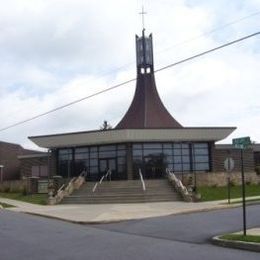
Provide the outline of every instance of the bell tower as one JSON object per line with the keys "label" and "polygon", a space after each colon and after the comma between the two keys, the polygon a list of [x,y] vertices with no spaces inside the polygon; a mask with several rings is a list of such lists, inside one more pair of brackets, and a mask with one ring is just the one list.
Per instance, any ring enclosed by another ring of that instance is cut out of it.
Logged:
{"label": "bell tower", "polygon": [[149,37],[146,37],[145,34],[145,29],[143,29],[142,34],[142,36],[140,37],[136,35],[136,60],[137,72],[138,74],[153,73],[154,69],[153,62],[153,49],[152,38],[152,34],[149,35]]}
{"label": "bell tower", "polygon": [[167,110],[163,104],[161,100],[157,91],[154,74],[153,44],[153,39],[151,33],[148,37],[145,35],[144,22],[144,12],[142,9],[143,27],[142,34],[140,37],[136,35],[136,57],[137,77],[136,88],[133,100],[128,110],[122,119],[115,128],[118,129],[129,129],[164,128],[182,128],[181,124],[176,121]]}

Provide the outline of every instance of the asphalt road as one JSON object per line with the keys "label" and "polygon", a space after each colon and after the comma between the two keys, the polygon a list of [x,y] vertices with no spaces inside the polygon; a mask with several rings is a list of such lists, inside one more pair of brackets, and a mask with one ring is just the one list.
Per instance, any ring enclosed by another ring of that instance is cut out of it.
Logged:
{"label": "asphalt road", "polygon": [[[209,239],[215,235],[242,229],[242,210],[239,208],[227,210],[220,210],[208,212],[155,218],[102,225],[78,225],[50,219],[13,212],[5,210],[0,212],[0,260],[25,260],[59,259],[68,260],[81,259],[152,259],[197,260],[208,259],[213,260],[218,259],[243,260],[260,259],[260,254],[246,251],[218,247],[210,244]],[[248,206],[248,227],[260,226],[260,205]]]}

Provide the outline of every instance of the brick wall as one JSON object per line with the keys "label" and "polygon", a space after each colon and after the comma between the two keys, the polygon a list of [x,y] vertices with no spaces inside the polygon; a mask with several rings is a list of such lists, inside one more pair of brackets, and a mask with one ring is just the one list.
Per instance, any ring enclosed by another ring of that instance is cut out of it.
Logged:
{"label": "brick wall", "polygon": [[3,176],[3,180],[12,180],[19,179],[20,177],[20,163],[17,157],[20,155],[24,155],[30,153],[32,153],[32,151],[25,149],[19,145],[5,142],[0,142],[0,165],[4,165],[3,172],[4,172]]}
{"label": "brick wall", "polygon": [[34,155],[28,155],[28,157],[22,157],[24,158],[19,157],[20,163],[20,173],[22,178],[29,177],[33,176],[32,175],[32,167],[37,166],[37,167],[44,166],[48,166],[48,158],[47,154],[41,155],[43,154],[39,154],[37,157],[37,154],[32,154]]}
{"label": "brick wall", "polygon": [[[222,149],[214,147],[212,149],[212,171],[215,172],[223,172],[224,170],[224,160],[228,157],[230,157],[234,159],[235,165],[234,172],[240,172],[241,168],[241,156],[240,151],[239,149],[229,148],[224,148]],[[244,165],[244,171],[247,172],[255,172],[254,153],[252,149],[247,149],[243,151]]]}

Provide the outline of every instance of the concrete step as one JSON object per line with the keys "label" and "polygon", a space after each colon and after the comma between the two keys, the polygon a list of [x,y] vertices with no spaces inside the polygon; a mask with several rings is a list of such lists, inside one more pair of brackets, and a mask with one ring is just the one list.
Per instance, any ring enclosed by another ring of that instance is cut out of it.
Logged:
{"label": "concrete step", "polygon": [[92,190],[95,184],[94,182],[90,182],[86,183],[78,190],[73,192],[73,194],[63,199],[62,204],[91,204],[114,203],[138,203],[149,202],[172,201],[178,201],[182,198],[175,192],[173,188],[166,179],[161,179],[159,180],[149,180],[145,181],[146,187],[146,191],[143,191],[142,186],[140,180],[118,181],[105,181],[100,185],[98,185],[96,190],[93,194]]}
{"label": "concrete step", "polygon": [[168,197],[159,197],[157,196],[153,197],[141,196],[143,197],[136,198],[128,197],[124,198],[120,197],[110,197],[112,198],[107,197],[93,198],[94,197],[86,198],[77,198],[79,199],[71,198],[65,198],[62,203],[65,204],[98,204],[117,203],[134,203],[153,202],[172,201],[179,201],[180,199],[167,196]]}

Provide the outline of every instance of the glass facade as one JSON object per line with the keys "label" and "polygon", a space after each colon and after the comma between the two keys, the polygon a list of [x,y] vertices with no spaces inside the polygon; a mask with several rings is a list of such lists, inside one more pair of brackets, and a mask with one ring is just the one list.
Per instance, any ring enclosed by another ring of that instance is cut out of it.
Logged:
{"label": "glass facade", "polygon": [[112,172],[111,177],[112,180],[121,179],[126,179],[126,145],[107,145],[105,146],[77,147],[78,148],[58,149],[58,174],[65,178],[69,178],[77,176],[83,171],[86,170],[87,172],[87,180],[93,181],[97,181],[106,173],[109,168]]}
{"label": "glass facade", "polygon": [[164,177],[166,168],[169,168],[176,172],[184,173],[196,171],[210,171],[210,158],[209,147],[208,143],[142,143],[138,144],[133,144],[132,149],[133,162],[134,178],[139,178],[138,172],[140,168],[145,179],[152,178],[160,178]]}
{"label": "glass facade", "polygon": [[[92,181],[97,181],[110,169],[112,173],[111,178],[113,180],[118,180],[127,179],[127,165],[133,166],[133,172],[129,173],[135,178],[139,178],[139,170],[140,168],[145,179],[153,179],[165,177],[165,169],[169,168],[178,173],[186,173],[200,171],[210,171],[210,160],[209,143],[169,143],[135,143],[128,146],[125,144],[116,144],[112,145],[96,146],[58,149],[58,174],[66,178],[78,176],[82,171],[87,170],[87,180]],[[127,147],[129,147],[129,160],[127,163]]]}

